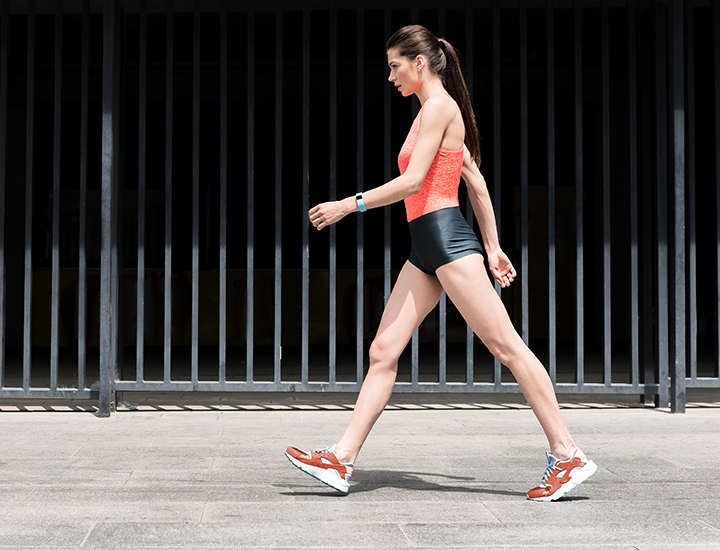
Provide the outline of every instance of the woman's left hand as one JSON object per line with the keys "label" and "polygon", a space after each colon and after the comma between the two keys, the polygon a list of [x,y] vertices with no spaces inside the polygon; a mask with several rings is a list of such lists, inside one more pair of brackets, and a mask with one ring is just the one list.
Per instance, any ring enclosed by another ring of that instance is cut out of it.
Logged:
{"label": "woman's left hand", "polygon": [[488,253],[488,265],[493,276],[502,288],[505,288],[510,286],[517,274],[515,269],[507,256],[501,249],[493,253]]}
{"label": "woman's left hand", "polygon": [[322,203],[316,206],[309,211],[309,217],[312,224],[318,231],[339,221],[348,214],[353,211],[355,204],[353,197],[352,206],[348,206],[347,199],[339,201],[334,201]]}

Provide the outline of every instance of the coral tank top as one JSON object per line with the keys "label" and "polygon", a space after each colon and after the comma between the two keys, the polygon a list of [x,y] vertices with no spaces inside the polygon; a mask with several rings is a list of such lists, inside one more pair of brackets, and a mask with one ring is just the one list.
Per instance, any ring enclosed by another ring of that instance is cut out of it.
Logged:
{"label": "coral tank top", "polygon": [[[418,193],[404,199],[408,222],[428,213],[441,209],[459,206],[458,191],[462,168],[464,152],[464,148],[454,151],[438,148],[437,153],[430,167]],[[398,163],[401,174],[404,174],[408,166],[417,140],[422,112],[421,108],[414,121],[412,126],[399,154]]]}

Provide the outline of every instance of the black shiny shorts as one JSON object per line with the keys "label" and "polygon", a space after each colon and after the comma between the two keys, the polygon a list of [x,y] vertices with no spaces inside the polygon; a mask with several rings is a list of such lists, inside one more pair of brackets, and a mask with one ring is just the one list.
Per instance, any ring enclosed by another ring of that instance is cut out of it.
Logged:
{"label": "black shiny shorts", "polygon": [[463,216],[459,207],[442,209],[423,215],[409,222],[412,244],[409,260],[411,264],[427,274],[434,275],[436,270],[442,266],[467,255],[476,253],[484,256],[485,252],[476,235]]}

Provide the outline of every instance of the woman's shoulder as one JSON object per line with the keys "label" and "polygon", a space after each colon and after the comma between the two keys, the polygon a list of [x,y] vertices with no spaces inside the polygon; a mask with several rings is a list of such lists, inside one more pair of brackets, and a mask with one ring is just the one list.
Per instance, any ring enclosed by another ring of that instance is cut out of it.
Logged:
{"label": "woman's shoulder", "polygon": [[458,111],[458,107],[454,99],[448,94],[438,94],[427,99],[423,105],[424,117],[439,118],[446,118],[450,119],[456,115]]}
{"label": "woman's shoulder", "polygon": [[425,101],[424,106],[425,109],[429,108],[434,110],[441,109],[453,109],[453,110],[457,108],[457,104],[449,93],[439,93],[430,97]]}

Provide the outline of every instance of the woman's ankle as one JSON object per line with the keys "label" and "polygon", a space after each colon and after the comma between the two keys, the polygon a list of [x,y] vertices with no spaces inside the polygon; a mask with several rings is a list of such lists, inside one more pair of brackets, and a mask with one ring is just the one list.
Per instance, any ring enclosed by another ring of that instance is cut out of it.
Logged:
{"label": "woman's ankle", "polygon": [[338,444],[335,450],[335,455],[338,460],[343,463],[353,463],[357,456],[357,453],[353,453],[344,448]]}
{"label": "woman's ankle", "polygon": [[560,460],[563,461],[571,459],[575,453],[577,448],[574,443],[569,444],[560,444],[551,446],[551,454]]}

